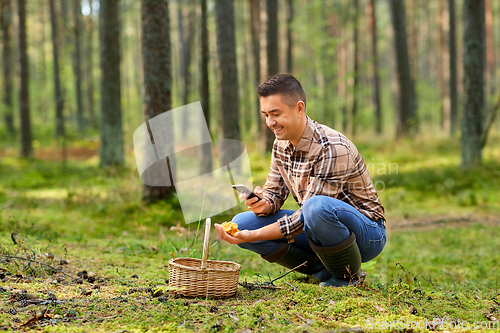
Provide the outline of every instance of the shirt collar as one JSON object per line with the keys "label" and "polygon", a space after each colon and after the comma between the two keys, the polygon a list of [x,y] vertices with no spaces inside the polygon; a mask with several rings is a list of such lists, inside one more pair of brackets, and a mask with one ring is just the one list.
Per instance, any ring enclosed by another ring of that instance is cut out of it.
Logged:
{"label": "shirt collar", "polygon": [[308,151],[312,141],[315,130],[313,125],[313,121],[306,115],[306,126],[301,138],[298,143],[296,147],[295,148],[289,140],[286,146],[286,149],[292,152],[295,151]]}

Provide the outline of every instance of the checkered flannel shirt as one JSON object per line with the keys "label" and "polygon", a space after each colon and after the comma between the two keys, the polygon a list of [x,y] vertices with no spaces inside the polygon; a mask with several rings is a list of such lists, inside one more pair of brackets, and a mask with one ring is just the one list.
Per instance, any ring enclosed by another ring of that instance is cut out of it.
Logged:
{"label": "checkered flannel shirt", "polygon": [[[290,193],[291,193],[300,207],[309,198],[315,195],[329,196],[343,201],[353,206],[370,219],[374,221],[381,219],[385,220],[384,209],[378,197],[366,165],[361,155],[353,143],[342,134],[307,117],[307,122],[305,130],[296,148],[287,140],[275,140],[273,147],[271,166],[264,188],[263,196],[271,204],[272,210],[267,215],[273,214],[280,209]],[[294,240],[294,236],[303,232],[303,224],[299,220],[301,208],[290,216],[286,215],[278,220],[281,232],[291,244]]]}

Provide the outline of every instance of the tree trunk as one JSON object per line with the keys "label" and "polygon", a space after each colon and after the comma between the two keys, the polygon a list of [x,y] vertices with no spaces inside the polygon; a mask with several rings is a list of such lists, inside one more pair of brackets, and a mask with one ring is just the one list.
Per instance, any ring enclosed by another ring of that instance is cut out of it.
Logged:
{"label": "tree trunk", "polygon": [[19,55],[20,84],[19,97],[20,116],[21,126],[21,157],[31,157],[33,152],[30,114],[29,95],[29,76],[28,67],[27,44],[26,17],[25,0],[18,0],[18,11]]}
{"label": "tree trunk", "polygon": [[439,0],[438,28],[439,32],[439,78],[442,109],[441,126],[446,133],[450,133],[450,109],[449,86],[449,65],[449,55],[446,38],[448,36],[449,28],[449,20],[447,15],[446,0]]}
{"label": "tree trunk", "polygon": [[457,57],[456,36],[455,13],[455,0],[447,0],[448,5],[449,23],[448,54],[449,52],[449,75],[450,73],[449,82],[450,110],[450,134],[452,135],[456,132],[457,128],[458,120],[458,111],[457,106],[458,102],[457,81]]}
{"label": "tree trunk", "polygon": [[[144,74],[144,119],[147,121],[167,111],[171,110],[171,87],[172,83],[171,68],[170,32],[169,21],[168,2],[164,0],[142,0],[141,12],[142,16],[142,51]],[[144,185],[143,190],[143,200],[150,201],[154,201],[166,198],[175,193],[175,188],[173,184],[170,186],[154,186]],[[173,124],[169,124],[172,128],[166,130],[167,133],[173,133]]]}
{"label": "tree trunk", "polygon": [[83,131],[85,126],[84,122],[83,111],[82,99],[81,80],[81,50],[80,41],[81,21],[81,17],[82,13],[81,8],[81,0],[73,0],[74,31],[74,52],[73,57],[75,64],[74,68],[75,76],[76,101],[77,103],[77,125],[79,131]]}
{"label": "tree trunk", "polygon": [[[254,64],[254,84],[255,88],[259,86],[261,81],[260,72],[261,74],[260,51],[260,29],[261,25],[260,14],[260,0],[250,0],[251,19],[251,27],[252,52]],[[260,102],[258,94],[255,94],[257,108],[255,112],[257,124],[257,133],[259,136],[262,131],[261,122],[261,113],[259,112],[260,106]]]}
{"label": "tree trunk", "polygon": [[[238,104],[238,83],[236,62],[235,41],[234,16],[234,0],[219,0],[215,2],[215,13],[216,23],[217,49],[219,65],[218,64],[219,100],[219,124],[220,138],[227,139],[240,139],[239,117]],[[222,166],[230,162],[229,157],[233,154],[224,146],[219,157]]]}
{"label": "tree trunk", "polygon": [[358,97],[359,75],[359,12],[359,0],[353,0],[353,10],[354,18],[353,23],[354,27],[353,36],[354,49],[353,52],[353,75],[352,98],[351,112],[352,128],[352,135],[356,135],[356,129],[358,121],[358,112],[357,101]]}
{"label": "tree trunk", "polygon": [[13,66],[12,59],[11,37],[10,30],[13,14],[11,6],[11,1],[1,1],[1,10],[0,15],[2,36],[3,52],[2,60],[4,77],[3,79],[4,91],[4,111],[5,109],[4,119],[8,130],[10,134],[15,134],[14,118],[13,114],[12,87],[12,74],[11,70]]}
{"label": "tree trunk", "polygon": [[376,132],[381,135],[382,131],[382,118],[380,96],[380,85],[379,72],[378,53],[377,46],[376,23],[375,0],[369,0],[367,7],[368,14],[369,24],[371,35],[372,64],[373,68],[373,97],[375,108],[375,122]]}
{"label": "tree trunk", "polygon": [[97,129],[97,121],[95,113],[94,102],[94,79],[93,72],[94,68],[93,63],[93,27],[94,23],[92,17],[92,7],[90,6],[91,11],[90,12],[86,19],[87,21],[87,36],[86,75],[86,85],[87,101],[87,105],[89,116],[89,121],[91,129]]}
{"label": "tree trunk", "polygon": [[463,61],[464,71],[464,113],[462,119],[462,165],[467,167],[473,165],[481,163],[482,156],[481,139],[483,128],[484,86],[484,45],[483,41],[485,33],[484,28],[484,0],[464,0],[464,57]]}
{"label": "tree trunk", "polygon": [[293,44],[292,35],[292,27],[294,15],[293,8],[293,0],[288,0],[288,5],[287,10],[288,8],[287,17],[287,51],[286,55],[287,63],[286,69],[287,67],[287,73],[292,73],[292,48]]}
{"label": "tree trunk", "polygon": [[[207,27],[207,0],[201,0],[201,33],[200,40],[201,46],[200,69],[200,96],[203,112],[208,129],[210,129],[210,103],[208,71],[209,55],[208,30]],[[202,157],[200,160],[200,174],[203,175],[212,171],[213,162],[212,159],[212,147],[206,144],[202,145]]]}
{"label": "tree trunk", "polygon": [[50,17],[52,33],[51,34],[52,38],[53,52],[53,65],[54,85],[55,101],[56,107],[55,118],[56,120],[55,137],[58,138],[65,136],[64,119],[63,110],[64,102],[61,89],[59,70],[59,62],[57,30],[57,25],[55,9],[54,0],[49,0],[50,12]]}
{"label": "tree trunk", "polygon": [[411,77],[406,33],[405,16],[405,11],[404,2],[399,0],[389,0],[391,17],[394,33],[394,39],[396,55],[398,86],[398,102],[397,111],[399,115],[397,127],[397,137],[410,136],[416,133],[418,126],[416,112],[416,104],[414,83]]}
{"label": "tree trunk", "polygon": [[[278,74],[279,70],[278,39],[277,0],[267,0],[266,5],[267,20],[266,29],[266,47],[267,69],[267,77]],[[271,152],[275,138],[273,131],[267,127],[265,120],[262,116],[262,128],[265,135],[262,137],[265,142],[264,146],[266,152]]]}
{"label": "tree trunk", "polygon": [[485,30],[486,46],[486,74],[485,79],[487,83],[487,95],[495,95],[495,48],[493,27],[494,23],[493,20],[493,15],[492,0],[485,0],[485,24],[486,32]]}
{"label": "tree trunk", "polygon": [[107,0],[100,3],[100,47],[101,69],[101,127],[100,166],[124,165],[124,150],[122,125],[120,81],[120,50],[119,35],[118,0]]}

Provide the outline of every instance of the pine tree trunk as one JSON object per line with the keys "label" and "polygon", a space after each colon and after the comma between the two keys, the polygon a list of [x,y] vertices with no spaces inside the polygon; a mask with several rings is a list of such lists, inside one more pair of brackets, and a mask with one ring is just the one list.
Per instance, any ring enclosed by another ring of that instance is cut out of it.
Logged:
{"label": "pine tree trunk", "polygon": [[119,35],[118,0],[107,0],[100,3],[100,47],[101,69],[101,121],[100,166],[124,165],[124,151],[122,123],[120,80],[120,50]]}
{"label": "pine tree trunk", "polygon": [[449,31],[449,23],[446,0],[439,0],[439,13],[438,17],[439,39],[439,54],[440,90],[442,106],[442,119],[441,126],[446,133],[450,133],[450,109],[449,86],[449,51],[447,47],[447,38]]}
{"label": "pine tree trunk", "polygon": [[293,44],[292,35],[292,26],[294,17],[293,4],[293,0],[288,0],[287,13],[287,51],[286,56],[287,54],[286,60],[287,58],[287,73],[292,73],[292,48]]}
{"label": "pine tree trunk", "polygon": [[17,0],[18,8],[18,22],[19,26],[18,30],[19,36],[19,63],[20,79],[19,100],[21,127],[21,157],[31,157],[33,153],[32,139],[29,98],[29,74],[28,67],[27,44],[26,19],[26,15],[25,0]]}
{"label": "pine tree trunk", "polygon": [[49,0],[50,14],[51,27],[52,31],[51,36],[52,36],[53,54],[53,66],[54,84],[54,88],[56,107],[55,117],[56,121],[55,136],[57,138],[63,137],[65,134],[64,119],[63,110],[64,102],[61,89],[59,70],[59,62],[58,43],[57,32],[58,34],[55,9],[54,0]]}
{"label": "pine tree trunk", "polygon": [[15,134],[14,118],[13,114],[12,87],[12,74],[11,70],[13,66],[12,59],[11,35],[10,28],[12,22],[13,12],[11,6],[11,1],[1,1],[1,7],[0,18],[1,22],[2,42],[3,50],[2,61],[4,77],[3,76],[4,94],[4,107],[5,111],[4,118],[7,128],[10,134]]}
{"label": "pine tree trunk", "polygon": [[353,0],[353,12],[354,16],[353,25],[353,41],[354,45],[353,56],[353,80],[352,93],[351,116],[351,121],[352,135],[356,135],[356,130],[358,119],[358,110],[357,101],[358,97],[359,75],[359,11],[359,0]]}
{"label": "pine tree trunk", "polygon": [[94,102],[94,79],[93,72],[94,68],[93,61],[93,27],[94,23],[92,17],[92,9],[90,13],[87,17],[87,35],[86,68],[86,85],[87,101],[87,105],[89,116],[89,121],[91,129],[97,129],[97,121],[95,113]]}
{"label": "pine tree trunk", "polygon": [[[218,68],[219,94],[219,101],[220,105],[219,110],[219,125],[220,138],[227,139],[240,139],[239,117],[238,96],[238,82],[236,62],[235,41],[234,16],[234,0],[219,0],[215,2],[216,33],[217,37]],[[231,151],[226,147],[222,147],[219,157],[222,166],[230,162]]]}
{"label": "pine tree trunk", "polygon": [[389,0],[391,19],[393,27],[396,56],[398,84],[398,102],[397,111],[399,115],[399,120],[397,128],[397,137],[410,136],[416,133],[418,126],[416,112],[416,104],[414,83],[411,77],[406,33],[405,14],[404,2],[400,0]]}
{"label": "pine tree trunk", "polygon": [[484,0],[464,0],[464,21],[465,25],[464,34],[464,57],[463,61],[464,71],[464,113],[462,119],[462,165],[467,167],[473,165],[481,163],[482,156],[481,139],[483,128],[484,88],[484,37],[485,33],[484,28]]}
{"label": "pine tree trunk", "polygon": [[[172,82],[171,69],[170,30],[169,23],[168,2],[164,0],[142,0],[141,12],[142,18],[142,51],[144,74],[144,119],[147,121],[165,112],[171,110],[171,88]],[[166,198],[175,192],[175,186],[154,186],[144,185],[143,190],[143,200],[150,201],[154,201]],[[170,124],[171,128],[166,130],[166,133],[173,133],[173,124]],[[169,161],[172,166],[172,161],[167,157]],[[171,139],[173,143],[173,134]]]}
{"label": "pine tree trunk", "polygon": [[486,46],[486,75],[485,79],[487,83],[487,95],[495,95],[495,48],[493,27],[494,25],[493,19],[493,15],[492,0],[485,0],[485,24],[486,32],[485,30]]}
{"label": "pine tree trunk", "polygon": [[377,29],[376,21],[375,0],[369,0],[367,10],[368,8],[369,24],[371,35],[372,64],[373,68],[373,98],[375,106],[375,120],[376,124],[375,127],[378,134],[382,134],[382,117],[380,97],[380,88],[379,69],[376,27]]}
{"label": "pine tree trunk", "polygon": [[[208,69],[209,55],[208,33],[207,24],[207,0],[201,0],[201,34],[200,38],[201,46],[200,71],[200,94],[201,104],[207,126],[210,130],[210,109]],[[203,175],[211,172],[213,163],[212,158],[212,147],[206,144],[202,146],[200,162],[200,174]]]}
{"label": "pine tree trunk", "polygon": [[456,35],[455,12],[455,0],[447,0],[448,5],[449,21],[449,30],[448,49],[449,55],[449,69],[450,77],[449,81],[450,111],[450,135],[452,135],[456,132],[457,128],[458,120],[458,111],[457,70],[457,58]]}
{"label": "pine tree trunk", "polygon": [[83,114],[82,95],[81,82],[82,81],[81,74],[81,45],[80,41],[81,21],[81,17],[82,13],[81,8],[81,0],[73,0],[74,31],[74,54],[73,58],[75,63],[74,69],[75,75],[76,103],[77,103],[77,125],[79,131],[83,131],[85,127],[84,119]]}
{"label": "pine tree trunk", "polygon": [[[266,37],[266,47],[267,69],[267,77],[278,74],[279,70],[278,39],[277,0],[268,0],[266,3],[267,20]],[[268,152],[272,151],[273,144],[275,139],[275,136],[272,130],[268,128],[264,119],[262,127],[265,134],[263,138],[265,141],[265,151]]]}
{"label": "pine tree trunk", "polygon": [[[252,51],[254,66],[254,86],[257,87],[260,85],[261,79],[260,75],[261,71],[260,52],[260,29],[261,25],[260,14],[260,0],[249,0],[250,2],[251,18],[250,16],[251,24],[251,29]],[[260,134],[262,132],[261,121],[261,113],[259,112],[260,106],[260,102],[258,94],[255,94],[257,108],[255,112],[257,127],[257,134]]]}

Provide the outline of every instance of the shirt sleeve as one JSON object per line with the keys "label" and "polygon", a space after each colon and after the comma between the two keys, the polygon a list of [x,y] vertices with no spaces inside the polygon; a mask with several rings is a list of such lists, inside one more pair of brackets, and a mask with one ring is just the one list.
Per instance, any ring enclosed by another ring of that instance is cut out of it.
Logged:
{"label": "shirt sleeve", "polygon": [[[323,149],[315,163],[312,174],[310,175],[306,193],[302,201],[303,202],[315,195],[323,195],[337,198],[343,189],[347,180],[349,174],[352,167],[352,159],[348,148],[342,145],[331,145]],[[289,216],[286,215],[278,220],[281,233],[287,238],[289,243],[293,242],[296,235],[303,232],[303,222],[300,220],[301,208]]]}

